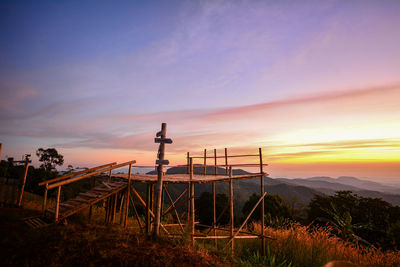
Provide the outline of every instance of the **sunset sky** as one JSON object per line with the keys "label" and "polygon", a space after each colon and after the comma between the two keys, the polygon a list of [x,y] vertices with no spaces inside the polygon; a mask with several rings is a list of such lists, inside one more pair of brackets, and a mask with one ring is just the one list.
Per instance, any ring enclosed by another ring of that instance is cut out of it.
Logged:
{"label": "sunset sky", "polygon": [[[175,142],[167,147],[167,158],[174,164],[184,163],[186,151],[196,153],[217,148],[220,154],[225,146],[233,153],[257,153],[257,148],[262,146],[270,177],[353,176],[385,182],[400,182],[400,1],[254,1],[31,1],[0,1],[0,141],[3,145],[1,159],[11,156],[20,159],[25,152],[33,155],[38,147],[54,147],[65,156],[65,166],[92,166],[104,163],[136,159],[139,164],[154,164],[157,148],[154,138],[162,122],[168,123],[167,135]],[[34,165],[38,166],[37,157],[33,156]]]}

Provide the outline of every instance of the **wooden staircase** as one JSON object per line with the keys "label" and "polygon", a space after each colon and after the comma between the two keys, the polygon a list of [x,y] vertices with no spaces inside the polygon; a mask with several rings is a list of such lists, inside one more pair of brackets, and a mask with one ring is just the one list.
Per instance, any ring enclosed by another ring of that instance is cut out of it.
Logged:
{"label": "wooden staircase", "polygon": [[[119,164],[115,162],[59,177],[39,183],[39,186],[45,186],[42,212],[44,220],[48,219],[56,223],[61,221],[72,215],[90,207],[89,216],[91,216],[92,206],[97,203],[104,200],[107,200],[106,215],[106,221],[115,221],[115,216],[116,206],[118,198],[118,194],[122,191],[127,193],[126,199],[129,199],[129,190],[125,190],[129,187],[132,167],[132,165],[137,161],[134,160]],[[92,188],[86,192],[80,193],[75,197],[60,203],[62,185],[63,186],[88,178],[92,178]],[[119,168],[129,166],[129,173],[127,179],[120,177],[112,177],[112,170]],[[47,207],[47,200],[48,190],[52,189],[57,189],[56,205],[52,207]],[[98,185],[96,185],[96,179],[99,175],[103,177]],[[125,201],[127,211],[129,205],[129,201]],[[109,174],[104,177],[104,173]]]}
{"label": "wooden staircase", "polygon": [[[107,182],[103,182],[99,185],[93,188],[86,192],[78,194],[75,198],[70,199],[64,202],[60,202],[59,207],[58,221],[63,220],[72,215],[90,207],[95,204],[106,199],[111,196],[117,194],[121,191],[127,189],[127,180],[118,179],[113,181]],[[44,217],[48,219],[54,219],[56,211],[56,207],[52,207],[45,210]]]}

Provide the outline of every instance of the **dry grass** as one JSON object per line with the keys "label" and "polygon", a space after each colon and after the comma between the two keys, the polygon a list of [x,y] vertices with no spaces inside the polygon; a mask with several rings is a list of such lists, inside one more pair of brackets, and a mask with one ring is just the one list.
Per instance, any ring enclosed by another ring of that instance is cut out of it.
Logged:
{"label": "dry grass", "polygon": [[[310,229],[297,223],[293,223],[283,229],[277,229],[269,227],[266,228],[266,234],[277,239],[268,241],[269,250],[278,258],[292,262],[292,266],[321,266],[330,261],[335,260],[346,260],[362,266],[372,266],[377,267],[382,266],[400,266],[400,251],[388,251],[384,252],[373,247],[367,247],[354,243],[344,241],[332,234],[331,229],[326,227],[322,227]],[[255,231],[260,232],[261,224],[254,224]],[[257,242],[256,246],[259,246],[259,242]]]}

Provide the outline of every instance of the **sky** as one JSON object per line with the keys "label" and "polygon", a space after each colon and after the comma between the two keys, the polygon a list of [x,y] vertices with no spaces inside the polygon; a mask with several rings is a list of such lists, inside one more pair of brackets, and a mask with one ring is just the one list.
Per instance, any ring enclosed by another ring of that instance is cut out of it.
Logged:
{"label": "sky", "polygon": [[264,161],[270,165],[265,169],[271,177],[352,176],[384,182],[400,182],[400,1],[251,1],[0,1],[0,141],[3,145],[1,159],[8,157],[20,158],[27,153],[32,154],[33,164],[39,166],[35,152],[38,148],[55,147],[65,158],[64,168],[68,165],[89,167],[115,161],[121,162],[135,159],[139,165],[154,165],[158,146],[153,140],[163,121],[167,123],[167,136],[173,139],[173,144],[166,146],[166,157],[174,165],[186,162],[186,152],[201,154],[205,148],[211,153],[215,147],[221,155],[226,146],[230,153],[257,153],[260,146],[263,150]]}

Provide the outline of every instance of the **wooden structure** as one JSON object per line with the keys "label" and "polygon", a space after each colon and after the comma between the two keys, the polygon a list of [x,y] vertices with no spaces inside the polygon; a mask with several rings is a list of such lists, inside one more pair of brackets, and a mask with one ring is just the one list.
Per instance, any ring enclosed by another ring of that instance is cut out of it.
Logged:
{"label": "wooden structure", "polygon": [[[10,179],[6,178],[0,178],[0,205],[6,206],[17,207],[22,207],[23,201],[23,196],[28,172],[29,164],[31,162],[29,154],[26,154],[24,159],[20,161],[16,161],[12,158],[8,158],[8,164],[14,165],[15,163],[24,165],[24,174],[19,178]],[[1,154],[1,143],[0,145],[0,156]]]}
{"label": "wooden structure", "polygon": [[[157,174],[132,174],[132,168],[138,168],[155,167],[134,165],[135,161],[131,161],[120,164],[111,163],[43,182],[39,184],[45,186],[43,209],[44,216],[58,222],[82,210],[89,208],[89,217],[93,205],[102,201],[106,201],[106,209],[105,222],[115,222],[118,203],[120,207],[120,223],[126,227],[129,214],[134,215],[141,231],[148,234],[163,235],[169,238],[185,238],[189,233],[192,244],[199,240],[209,239],[214,240],[214,245],[218,247],[217,239],[225,239],[223,248],[230,247],[233,254],[235,239],[260,239],[263,253],[265,253],[265,239],[269,237],[264,235],[264,198],[266,194],[264,190],[264,177],[268,174],[264,173],[264,167],[262,149],[258,148],[258,153],[243,155],[229,155],[226,147],[222,156],[217,154],[217,149],[213,150],[213,156],[207,155],[207,149],[202,156],[193,156],[188,152],[186,158],[187,164],[167,167],[179,167],[185,169],[184,173],[178,174],[166,174],[163,169],[169,162],[164,159],[165,143],[172,143],[172,140],[166,138],[166,125],[163,124],[161,132],[157,133],[156,143],[160,143],[157,164]],[[235,227],[234,220],[234,182],[245,179],[260,179],[260,198],[240,227]],[[213,202],[212,213],[213,225],[200,225],[195,219],[195,184],[211,183],[212,187]],[[100,178],[100,182],[92,187],[88,192],[80,193],[74,198],[61,202],[60,199],[61,187],[74,182],[96,176],[108,172],[107,178]],[[216,209],[216,185],[223,182],[229,183],[229,202],[226,208],[218,215]],[[250,232],[244,228],[250,217],[261,204],[262,229],[260,233]],[[46,203],[48,190],[57,188],[56,204],[52,207],[48,208]],[[256,167],[258,172],[235,175],[233,171],[233,167]],[[174,200],[167,187],[174,184],[186,185]],[[252,158],[258,163],[232,164],[228,162],[233,159]],[[229,212],[229,228],[219,225],[220,219],[225,212]],[[129,165],[129,174],[112,174],[112,170]],[[175,217],[173,222],[168,222],[165,218],[171,214]],[[140,214],[137,207],[138,203],[143,206],[144,213]],[[137,185],[145,185],[145,192],[138,189]],[[194,168],[204,170],[199,174],[194,172]],[[206,172],[211,165],[213,173]],[[208,228],[208,232],[200,231],[200,229]],[[224,173],[219,173],[220,169],[224,167]],[[220,159],[224,160],[222,164],[217,164]],[[168,198],[169,205],[165,206]],[[228,233],[221,236],[221,232]],[[154,210],[154,201],[157,205]],[[186,212],[181,211],[185,207]],[[156,184],[156,191],[153,189]]]}
{"label": "wooden structure", "polygon": [[[130,181],[130,176],[132,169],[132,165],[137,161],[134,160],[119,164],[115,162],[103,165],[86,170],[49,180],[39,183],[39,186],[45,186],[43,205],[42,209],[44,217],[52,220],[56,222],[63,220],[72,215],[89,207],[89,218],[91,215],[92,206],[97,203],[104,200],[106,201],[106,211],[105,222],[115,222],[118,196],[121,194],[120,200],[124,195],[125,199],[129,199],[129,190],[125,190],[128,188]],[[61,190],[63,186],[88,178],[92,178],[92,188],[86,192],[80,193],[74,198],[61,202]],[[126,179],[120,179],[112,177],[112,171],[125,166],[129,166],[129,171]],[[47,201],[48,191],[55,188],[57,189],[57,193],[55,205],[52,207],[47,207]],[[125,201],[124,209],[126,216],[121,216],[121,220],[126,226],[128,211],[127,213],[129,201]],[[104,176],[99,178],[97,177],[105,172],[109,174],[104,180]],[[103,180],[96,186],[96,178]],[[124,201],[120,201],[122,210]]]}
{"label": "wooden structure", "polygon": [[[170,166],[168,167],[186,167],[188,172],[180,174],[173,174],[163,173],[162,183],[163,181],[162,195],[167,197],[170,203],[168,207],[165,207],[167,201],[163,201],[159,210],[162,211],[159,225],[164,235],[170,238],[183,238],[188,231],[193,245],[197,240],[214,239],[215,246],[218,246],[217,239],[226,239],[227,241],[224,248],[229,246],[233,252],[235,239],[260,239],[263,253],[265,250],[265,238],[270,238],[264,235],[264,226],[260,234],[243,230],[250,217],[255,211],[258,206],[262,206],[260,217],[264,218],[264,199],[266,195],[264,191],[264,178],[267,174],[263,171],[265,165],[262,159],[262,151],[260,147],[258,153],[249,155],[228,155],[228,151],[225,147],[223,156],[218,156],[215,148],[213,156],[207,156],[207,151],[204,149],[204,156],[190,156],[189,151],[187,154],[187,165]],[[134,174],[130,176],[131,185],[128,189],[132,194],[145,209],[145,215],[138,214],[137,209],[132,201],[133,209],[140,228],[149,234],[154,226],[156,216],[153,207],[153,202],[154,198],[153,191],[154,186],[158,183],[159,174]],[[234,197],[233,184],[236,181],[246,179],[260,179],[260,198],[241,226],[237,229],[234,224]],[[201,225],[195,221],[195,184],[212,183],[213,207],[213,211],[210,215],[213,219],[213,225]],[[229,186],[229,201],[228,205],[221,214],[217,214],[216,209],[216,183],[228,182]],[[174,184],[185,184],[188,186],[178,195],[177,199],[173,199],[167,187]],[[259,171],[255,173],[242,174],[238,175],[233,175],[233,167],[258,167]],[[251,158],[258,160],[258,163],[250,164],[228,164],[229,158]],[[229,229],[223,227],[218,225],[220,219],[225,212],[229,212],[230,220]],[[134,187],[139,184],[147,184],[146,196],[142,196]],[[163,223],[163,218],[172,213],[175,215],[176,223]],[[179,208],[186,205],[187,209],[187,214],[179,215]],[[120,174],[116,174],[112,177],[127,179],[129,175]],[[194,172],[194,167],[203,169],[203,173],[199,174]],[[207,233],[199,231],[195,228],[210,228]],[[213,166],[214,173],[207,173],[207,167]],[[225,168],[224,174],[218,173],[218,168]],[[213,159],[213,164],[207,165],[207,159]],[[230,233],[227,235],[217,235],[221,231]],[[221,164],[217,163],[218,159],[223,159],[225,163]],[[196,160],[203,162],[198,164],[193,162]],[[132,167],[151,167],[149,166],[139,166],[135,165]],[[141,217],[146,219],[142,222]],[[262,220],[262,225],[264,225],[264,219]],[[186,222],[183,221],[186,216]]]}

